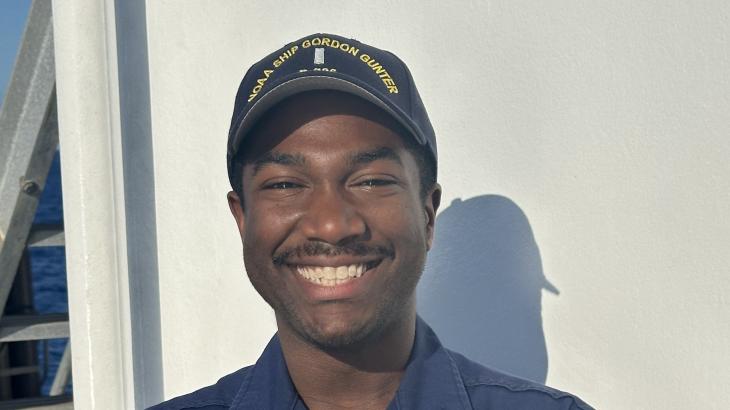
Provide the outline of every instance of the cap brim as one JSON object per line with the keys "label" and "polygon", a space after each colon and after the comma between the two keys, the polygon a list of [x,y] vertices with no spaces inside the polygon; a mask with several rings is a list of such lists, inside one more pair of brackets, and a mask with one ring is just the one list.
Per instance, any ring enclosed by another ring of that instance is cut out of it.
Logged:
{"label": "cap brim", "polygon": [[235,156],[245,136],[259,119],[271,108],[288,97],[302,92],[318,90],[333,90],[348,93],[361,98],[379,107],[401,123],[411,134],[419,144],[426,145],[426,140],[406,118],[405,114],[400,113],[375,94],[360,86],[343,78],[321,75],[307,75],[290,79],[275,86],[258,99],[237,126],[230,148],[229,158]]}

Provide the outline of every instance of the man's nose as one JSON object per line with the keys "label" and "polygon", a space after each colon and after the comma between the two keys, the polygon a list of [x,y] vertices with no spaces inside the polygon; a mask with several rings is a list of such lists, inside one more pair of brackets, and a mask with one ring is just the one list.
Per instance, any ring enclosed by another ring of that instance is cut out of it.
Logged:
{"label": "man's nose", "polygon": [[308,208],[300,221],[300,228],[308,240],[325,242],[334,245],[341,244],[367,234],[367,226],[365,221],[356,206],[347,198],[346,194],[333,187],[327,187],[318,190],[313,195]]}

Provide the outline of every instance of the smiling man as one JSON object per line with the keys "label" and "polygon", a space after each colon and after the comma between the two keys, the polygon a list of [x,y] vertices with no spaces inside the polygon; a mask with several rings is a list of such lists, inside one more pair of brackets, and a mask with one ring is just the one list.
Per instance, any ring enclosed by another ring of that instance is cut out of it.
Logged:
{"label": "smiling man", "polygon": [[585,409],[591,408],[574,396],[483,367],[443,347],[431,329],[416,314],[415,290],[433,239],[435,218],[442,191],[436,180],[437,155],[435,135],[406,64],[392,54],[340,36],[317,34],[298,40],[269,55],[248,70],[238,90],[228,141],[228,169],[232,189],[227,199],[242,241],[245,267],[253,286],[274,309],[278,330],[256,364],[222,378],[217,384],[155,406],[159,409]]}

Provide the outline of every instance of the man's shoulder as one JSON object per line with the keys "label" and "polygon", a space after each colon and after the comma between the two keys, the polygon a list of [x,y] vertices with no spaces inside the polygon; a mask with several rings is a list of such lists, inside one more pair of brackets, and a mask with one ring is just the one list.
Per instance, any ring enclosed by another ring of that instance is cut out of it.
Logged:
{"label": "man's shoulder", "polygon": [[187,409],[206,410],[211,410],[228,409],[231,405],[236,395],[252,366],[247,366],[219,379],[215,384],[205,387],[193,392],[166,401],[149,408],[148,410],[183,410]]}
{"label": "man's shoulder", "polygon": [[536,408],[548,410],[593,410],[590,406],[574,395],[531,381],[507,374],[472,361],[460,354],[446,349],[458,368],[464,385],[474,409],[489,408]]}

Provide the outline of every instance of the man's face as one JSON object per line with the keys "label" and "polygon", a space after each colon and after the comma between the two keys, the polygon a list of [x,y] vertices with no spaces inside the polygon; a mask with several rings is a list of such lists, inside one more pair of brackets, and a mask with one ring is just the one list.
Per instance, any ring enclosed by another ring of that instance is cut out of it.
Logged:
{"label": "man's face", "polygon": [[252,284],[275,311],[280,330],[292,330],[303,339],[320,347],[337,348],[364,342],[381,334],[391,324],[415,314],[414,290],[424,266],[427,251],[432,241],[435,213],[440,195],[438,186],[425,199],[419,194],[419,171],[413,155],[406,149],[400,128],[393,119],[370,104],[348,95],[334,92],[311,92],[292,97],[271,110],[247,137],[243,175],[243,207],[235,193],[229,194],[229,204],[236,219],[243,242],[245,266]]}

